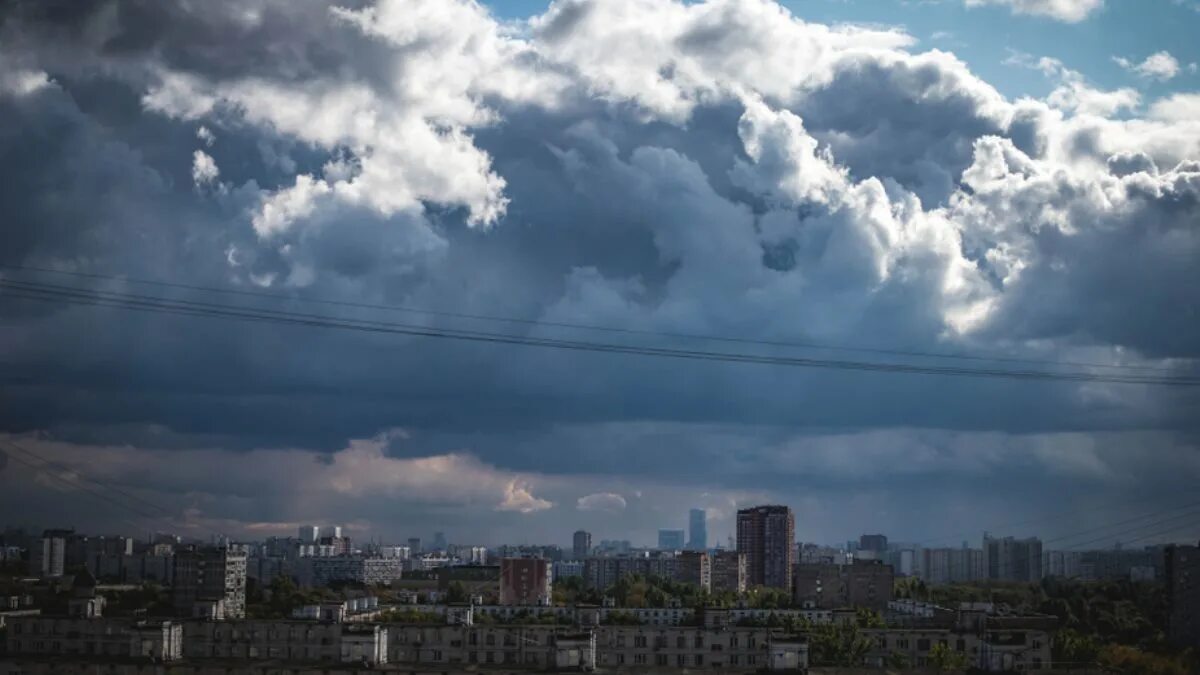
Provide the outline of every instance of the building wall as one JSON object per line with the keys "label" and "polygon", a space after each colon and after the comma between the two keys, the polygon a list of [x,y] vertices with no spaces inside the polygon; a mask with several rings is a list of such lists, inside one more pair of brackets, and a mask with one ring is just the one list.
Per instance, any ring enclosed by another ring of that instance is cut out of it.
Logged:
{"label": "building wall", "polygon": [[1167,590],[1168,614],[1168,636],[1172,643],[1181,647],[1200,648],[1200,546],[1168,546],[1165,551],[1165,565],[1164,572]]}
{"label": "building wall", "polygon": [[892,599],[894,576],[892,567],[876,561],[857,561],[851,565],[813,564],[796,565],[793,601],[804,607],[813,607],[823,609],[834,609],[852,607],[865,607],[881,611],[887,608],[888,602]]}
{"label": "building wall", "polygon": [[95,619],[29,616],[9,618],[6,645],[8,654],[37,654],[89,658],[104,657],[167,660],[175,660],[182,656],[182,632],[179,623],[109,619]]}
{"label": "building wall", "polygon": [[748,586],[764,586],[787,589],[792,588],[792,571],[795,553],[795,524],[794,515],[790,508],[785,506],[762,506],[739,510],[737,518],[737,550],[746,554]]}
{"label": "building wall", "polygon": [[710,556],[704,551],[685,551],[677,557],[676,579],[681,582],[697,585],[705,590],[711,590],[711,565]]}
{"label": "building wall", "polygon": [[550,604],[551,596],[551,562],[540,558],[503,558],[500,567],[500,604],[533,606]]}
{"label": "building wall", "polygon": [[735,551],[718,551],[713,554],[711,562],[711,583],[713,591],[731,591],[737,593],[746,592],[746,554]]}
{"label": "building wall", "polygon": [[174,557],[172,597],[174,606],[177,611],[190,614],[194,605],[200,601],[224,603],[224,617],[232,619],[245,617],[245,591],[247,560],[245,553],[225,548],[178,551]]}

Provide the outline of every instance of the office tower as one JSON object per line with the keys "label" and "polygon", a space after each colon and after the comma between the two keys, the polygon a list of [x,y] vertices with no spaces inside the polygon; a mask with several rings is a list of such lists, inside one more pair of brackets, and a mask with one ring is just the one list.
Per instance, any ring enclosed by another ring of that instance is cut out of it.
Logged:
{"label": "office tower", "polygon": [[433,551],[445,551],[447,548],[447,540],[444,532],[434,532],[432,544]]}
{"label": "office tower", "polygon": [[298,528],[298,538],[302,544],[312,544],[316,543],[320,536],[320,527],[313,525],[306,525]]}
{"label": "office tower", "polygon": [[992,538],[985,533],[983,541],[984,561],[988,579],[1027,582],[1040,582],[1043,577],[1042,542],[1038,538],[1016,539],[1012,537]]}
{"label": "office tower", "polygon": [[1171,545],[1165,548],[1164,576],[1166,582],[1167,616],[1167,636],[1171,643],[1181,648],[1187,647],[1200,648],[1200,546],[1187,546]]}
{"label": "office tower", "polygon": [[417,555],[423,552],[421,538],[419,537],[413,537],[408,539],[408,544],[410,551],[410,555]]}
{"label": "office tower", "polygon": [[747,577],[747,586],[762,586],[791,589],[792,571],[795,554],[795,521],[793,512],[789,507],[780,505],[766,505],[739,510],[737,516],[737,551],[746,555]]}
{"label": "office tower", "polygon": [[672,551],[684,549],[685,537],[684,529],[660,529],[658,532],[658,549]]}
{"label": "office tower", "polygon": [[552,563],[548,560],[537,558],[503,558],[500,567],[500,605],[535,606],[546,606],[550,604],[552,588]]}
{"label": "office tower", "polygon": [[[858,549],[861,551],[872,551],[878,554],[884,553],[888,551],[888,540],[886,536],[881,534],[864,534],[860,536]],[[876,558],[882,557],[877,555]]]}
{"label": "office tower", "polygon": [[690,539],[687,547],[692,550],[699,551],[707,550],[708,546],[707,539],[706,512],[702,509],[691,509],[689,513],[689,535]]}
{"label": "office tower", "polygon": [[719,550],[713,554],[711,561],[711,584],[713,592],[730,591],[742,594],[746,589],[746,554],[730,550]]}
{"label": "office tower", "polygon": [[576,560],[582,560],[589,556],[592,546],[592,538],[590,533],[586,531],[581,530],[574,532],[573,539],[573,558]]}

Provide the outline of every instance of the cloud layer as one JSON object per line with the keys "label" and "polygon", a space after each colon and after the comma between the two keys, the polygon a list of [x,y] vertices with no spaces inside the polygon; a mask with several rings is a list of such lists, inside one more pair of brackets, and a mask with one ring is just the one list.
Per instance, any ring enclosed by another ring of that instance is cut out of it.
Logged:
{"label": "cloud layer", "polygon": [[[1013,62],[1042,70],[1055,84],[1046,100],[1007,99],[948,51],[921,51],[902,30],[809,24],[768,0],[561,0],[531,20],[505,24],[467,0],[383,0],[335,5],[256,0],[231,8],[210,3],[12,3],[0,13],[3,198],[14,224],[0,231],[0,263],[277,294],[278,299],[169,290],[174,297],[442,328],[758,353],[913,362],[915,356],[831,350],[828,346],[992,356],[1074,364],[1092,373],[1193,373],[1200,346],[1200,300],[1192,290],[1200,257],[1200,121],[1192,93],[1146,102],[1135,89],[1101,90],[1063,62],[1017,55]],[[442,518],[475,538],[569,533],[579,523],[613,531],[679,524],[690,505],[725,513],[753,499],[793,501],[826,520],[814,537],[863,522],[912,485],[953,487],[991,472],[995,489],[1054,478],[1069,492],[1120,491],[1129,448],[1142,448],[1175,470],[1139,472],[1138,490],[1196,476],[1196,394],[1185,389],[814,371],[739,364],[703,364],[132,313],[0,299],[0,346],[6,369],[0,427],[80,448],[128,447],[145,462],[244,462],[248,477],[269,461],[310,467],[308,488],[325,495],[306,510],[255,492],[172,506],[228,526],[342,517],[392,535],[402,530],[359,502],[366,494],[399,502],[418,523]],[[836,483],[865,501],[841,516],[797,486],[807,476]],[[1014,10],[1078,22],[1102,2],[1010,2]],[[128,281],[37,278],[140,293],[164,292]],[[220,494],[158,473],[143,482]],[[733,347],[686,335],[756,339]],[[564,324],[605,326],[606,334],[564,328]]]}

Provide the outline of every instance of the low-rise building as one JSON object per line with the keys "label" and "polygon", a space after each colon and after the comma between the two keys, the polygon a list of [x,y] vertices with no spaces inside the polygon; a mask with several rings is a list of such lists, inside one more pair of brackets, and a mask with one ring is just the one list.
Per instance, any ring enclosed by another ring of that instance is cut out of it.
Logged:
{"label": "low-rise building", "polygon": [[389,585],[401,579],[405,560],[397,558],[369,557],[353,555],[341,555],[326,557],[306,557],[296,563],[297,575],[302,586],[321,587],[340,582],[347,582],[368,585]]}
{"label": "low-rise building", "polygon": [[794,602],[806,608],[835,609],[849,607],[864,607],[877,610],[884,610],[893,596],[894,575],[892,567],[877,560],[856,560],[852,565],[805,564],[797,565],[794,574]]}
{"label": "low-rise building", "polygon": [[539,558],[503,558],[500,567],[500,605],[538,606],[550,605],[551,600],[552,586],[551,561]]}
{"label": "low-rise building", "polygon": [[48,617],[44,616],[9,617],[6,645],[8,655],[72,656],[93,659],[103,657],[168,661],[179,659],[182,655],[182,631],[180,623],[169,621],[141,621],[125,619]]}

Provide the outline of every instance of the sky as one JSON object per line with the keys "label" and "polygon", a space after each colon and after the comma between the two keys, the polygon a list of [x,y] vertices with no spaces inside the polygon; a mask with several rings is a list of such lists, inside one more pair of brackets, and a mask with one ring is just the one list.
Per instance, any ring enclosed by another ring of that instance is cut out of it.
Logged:
{"label": "sky", "polygon": [[[0,513],[9,524],[129,533],[168,530],[195,537],[291,535],[300,524],[342,524],[353,538],[395,540],[442,531],[454,543],[568,543],[574,530],[651,545],[659,528],[685,528],[689,507],[706,508],[714,541],[732,533],[736,509],[767,502],[792,505],[801,541],[840,542],[870,531],[935,546],[977,542],[983,533],[1044,536],[1051,548],[1200,538],[1200,518],[1189,518],[1200,468],[1200,388],[1178,384],[1200,371],[1200,45],[1200,6],[1189,0],[560,0],[556,2],[432,0],[186,2],[26,0],[0,6]],[[546,348],[512,341],[570,340],[629,348],[738,354],[759,364]],[[806,367],[827,362],[969,369],[967,376]],[[227,315],[147,311],[162,301],[206,303]],[[1085,374],[1085,379],[1016,379],[978,370]],[[412,336],[411,331],[483,335],[502,343]],[[94,299],[142,295],[140,310]],[[329,328],[331,318],[373,330]]]}

